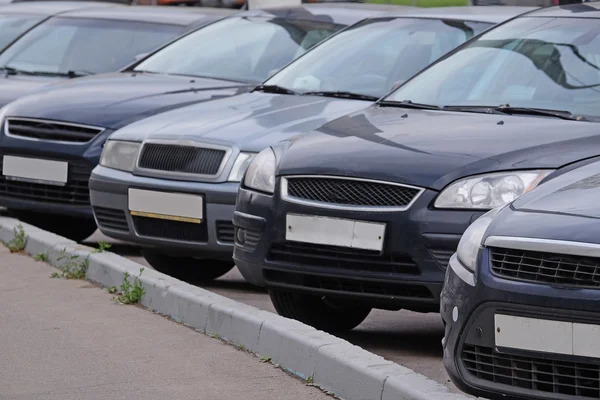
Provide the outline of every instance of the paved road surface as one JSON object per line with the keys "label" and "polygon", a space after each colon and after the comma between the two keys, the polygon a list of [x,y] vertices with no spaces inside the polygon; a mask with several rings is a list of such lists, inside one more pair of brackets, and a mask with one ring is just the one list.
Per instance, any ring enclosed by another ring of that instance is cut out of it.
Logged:
{"label": "paved road surface", "polygon": [[118,305],[111,300],[111,296],[88,282],[49,278],[53,268],[23,255],[11,254],[1,246],[0,251],[0,394],[1,400],[136,400],[197,400],[201,399],[220,400],[326,400],[330,397],[251,355],[138,307]]}
{"label": "paved road surface", "polygon": [[[441,362],[442,351],[441,346],[441,340],[443,336],[443,326],[440,316],[434,313],[423,314],[406,311],[395,312],[376,310],[359,327],[344,336],[347,340],[387,359],[399,363],[425,375],[447,385],[453,392],[459,392],[451,383],[445,371]],[[268,296],[265,292],[246,283],[237,269],[233,269],[228,274],[212,283],[202,285],[207,289],[240,302],[248,304],[264,310],[275,312]],[[97,233],[88,240],[88,244],[92,246],[100,240],[115,244],[111,250],[142,264],[148,265],[136,247],[122,244]]]}

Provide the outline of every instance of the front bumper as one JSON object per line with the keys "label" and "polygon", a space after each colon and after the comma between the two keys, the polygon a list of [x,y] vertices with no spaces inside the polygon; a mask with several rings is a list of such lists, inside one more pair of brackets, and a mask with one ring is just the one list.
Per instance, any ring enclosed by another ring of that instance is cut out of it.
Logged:
{"label": "front bumper", "polygon": [[[230,259],[233,251],[233,229],[232,218],[235,206],[235,197],[239,184],[230,182],[214,184],[214,183],[187,182],[137,176],[130,173],[99,166],[93,171],[90,181],[90,192],[91,202],[99,229],[107,236],[139,244],[148,247],[156,247],[167,253],[172,252],[191,256],[207,258]],[[204,218],[201,224],[132,216],[129,210],[128,193],[130,188],[176,193],[194,194],[204,196]]]}
{"label": "front bumper", "polygon": [[[448,260],[455,251],[461,235],[471,222],[480,216],[481,212],[445,211],[430,209],[429,205],[437,193],[426,190],[406,212],[372,212],[326,209],[282,201],[279,196],[279,187],[275,191],[275,195],[266,195],[241,187],[238,193],[234,222],[236,233],[234,260],[246,280],[256,285],[328,296],[358,299],[375,308],[394,309],[404,308],[419,311],[439,311],[439,297]],[[387,223],[383,254],[317,245],[307,245],[286,241],[286,217],[287,213],[324,216]]]}
{"label": "front bumper", "polygon": [[465,280],[465,270],[454,256],[450,262],[441,299],[441,314],[445,324],[445,336],[443,340],[444,365],[454,384],[467,393],[489,399],[532,399],[579,400],[600,398],[600,359],[502,348],[498,348],[495,343],[495,315],[499,314],[540,319],[595,324],[600,324],[597,290],[589,289],[565,290],[545,285],[511,281],[494,276],[488,268],[489,262],[488,251],[481,251],[479,265],[483,266],[474,280],[474,287]]}

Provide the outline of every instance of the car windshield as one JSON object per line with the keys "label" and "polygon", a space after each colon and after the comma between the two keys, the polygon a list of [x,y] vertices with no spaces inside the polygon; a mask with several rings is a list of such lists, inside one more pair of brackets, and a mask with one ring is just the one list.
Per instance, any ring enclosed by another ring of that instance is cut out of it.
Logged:
{"label": "car windshield", "polygon": [[0,67],[7,67],[26,72],[61,74],[73,71],[79,74],[103,73],[116,71],[132,63],[137,55],[153,50],[170,39],[182,33],[184,27],[164,24],[140,22],[93,19],[53,18],[31,30],[0,55]]}
{"label": "car windshield", "polygon": [[268,80],[264,85],[278,85],[297,92],[332,91],[350,92],[379,97],[385,95],[396,85],[409,78],[438,58],[483,30],[492,25],[480,22],[450,21],[434,19],[400,18],[379,18],[364,21],[342,32],[319,46]]}
{"label": "car windshield", "polygon": [[237,81],[262,82],[269,74],[285,65],[325,38],[343,27],[332,23],[306,20],[289,20],[281,18],[258,18],[236,17],[222,20],[192,33],[165,48],[138,65],[134,70],[138,71],[217,78]]}
{"label": "car windshield", "polygon": [[1,15],[0,13],[0,50],[4,49],[9,44],[32,27],[41,21],[44,17],[32,15],[19,15],[9,14]]}
{"label": "car windshield", "polygon": [[578,18],[557,18],[526,17],[517,19],[484,34],[477,40],[423,72],[390,95],[385,100],[400,102],[409,100],[414,103],[440,106],[519,107],[570,112],[574,115],[600,117],[600,25],[596,19]]}

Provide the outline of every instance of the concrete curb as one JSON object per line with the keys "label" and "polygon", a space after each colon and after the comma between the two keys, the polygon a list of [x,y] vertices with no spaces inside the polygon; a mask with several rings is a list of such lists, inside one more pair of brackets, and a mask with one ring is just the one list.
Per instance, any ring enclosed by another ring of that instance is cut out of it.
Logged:
{"label": "concrete curb", "polygon": [[[463,395],[451,393],[446,387],[415,372],[371,353],[346,341],[296,321],[240,303],[170,277],[147,268],[140,278],[146,290],[141,305],[209,335],[218,335],[221,339],[265,357],[301,379],[310,380],[316,385],[346,400],[467,400],[472,398]],[[62,265],[56,260],[64,253],[90,259],[86,278],[105,287],[120,286],[125,272],[138,277],[141,265],[110,252],[93,253],[93,249],[11,218],[0,217],[0,240],[8,243],[14,236],[14,229],[21,224],[28,238],[24,252],[32,256],[42,253],[46,254],[49,263],[55,266]]]}

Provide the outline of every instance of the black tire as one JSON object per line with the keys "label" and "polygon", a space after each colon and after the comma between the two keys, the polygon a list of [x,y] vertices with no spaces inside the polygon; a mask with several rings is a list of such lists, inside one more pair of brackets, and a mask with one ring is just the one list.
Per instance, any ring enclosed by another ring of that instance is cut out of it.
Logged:
{"label": "black tire", "polygon": [[321,297],[275,290],[269,290],[271,300],[278,314],[285,317],[297,320],[312,326],[317,329],[329,332],[342,332],[351,330],[361,324],[366,318],[371,311],[371,307],[356,306],[356,304],[345,306],[341,304],[338,306],[334,306],[324,301]]}
{"label": "black tire", "polygon": [[93,219],[78,218],[60,215],[46,214],[20,210],[12,210],[8,209],[8,215],[15,218],[44,230],[51,232],[77,242],[81,242],[91,236],[97,229],[97,225]]}
{"label": "black tire", "polygon": [[148,249],[142,249],[141,252],[146,261],[156,270],[173,277],[190,283],[211,281],[229,272],[234,266],[233,261],[229,261],[205,259],[199,259],[191,257],[177,257],[158,252]]}

